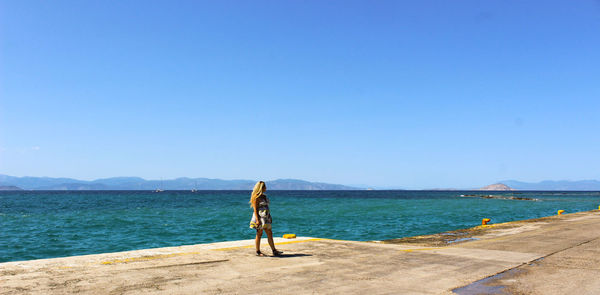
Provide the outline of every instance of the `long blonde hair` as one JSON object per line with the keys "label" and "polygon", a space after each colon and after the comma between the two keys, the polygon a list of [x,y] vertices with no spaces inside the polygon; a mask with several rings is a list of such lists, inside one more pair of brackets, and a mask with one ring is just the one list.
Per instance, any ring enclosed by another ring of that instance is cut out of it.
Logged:
{"label": "long blonde hair", "polygon": [[261,181],[258,181],[255,185],[251,194],[250,202],[249,202],[254,209],[255,201],[256,199],[263,194],[264,191],[266,191],[266,186],[265,182]]}

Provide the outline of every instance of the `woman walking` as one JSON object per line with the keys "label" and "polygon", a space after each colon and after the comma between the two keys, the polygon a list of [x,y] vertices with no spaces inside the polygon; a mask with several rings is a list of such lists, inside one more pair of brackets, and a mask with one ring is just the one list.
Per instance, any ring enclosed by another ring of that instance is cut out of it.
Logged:
{"label": "woman walking", "polygon": [[268,242],[272,250],[273,256],[280,256],[283,252],[277,250],[274,244],[272,234],[272,220],[269,208],[269,201],[267,197],[264,193],[266,190],[266,185],[262,180],[256,183],[251,194],[250,203],[253,210],[253,215],[250,224],[250,228],[256,229],[256,234],[255,243],[257,256],[265,256],[260,250],[261,239],[263,230],[266,232],[268,238]]}

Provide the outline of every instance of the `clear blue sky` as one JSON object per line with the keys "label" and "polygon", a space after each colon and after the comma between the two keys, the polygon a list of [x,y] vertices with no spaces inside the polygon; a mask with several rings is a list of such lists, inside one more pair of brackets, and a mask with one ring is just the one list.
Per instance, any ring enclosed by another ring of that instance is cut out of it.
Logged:
{"label": "clear blue sky", "polygon": [[152,179],[186,176],[231,179],[257,179],[294,178],[335,183],[410,188],[477,187],[505,179],[536,181],[547,179],[600,179],[600,1],[134,1],[0,1],[0,9],[0,173],[18,176],[44,176],[89,179],[116,176],[139,176]]}

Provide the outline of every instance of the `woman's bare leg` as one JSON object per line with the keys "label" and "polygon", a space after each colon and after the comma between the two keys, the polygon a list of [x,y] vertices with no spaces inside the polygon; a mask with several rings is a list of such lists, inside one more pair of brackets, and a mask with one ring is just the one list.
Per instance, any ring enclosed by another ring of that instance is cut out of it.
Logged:
{"label": "woman's bare leg", "polygon": [[255,243],[256,251],[259,252],[260,252],[260,246],[262,234],[262,228],[261,230],[257,230],[256,234]]}
{"label": "woman's bare leg", "polygon": [[268,238],[268,242],[270,246],[273,251],[277,251],[276,250],[273,239],[272,234],[272,230],[270,229],[264,229],[266,233]]}

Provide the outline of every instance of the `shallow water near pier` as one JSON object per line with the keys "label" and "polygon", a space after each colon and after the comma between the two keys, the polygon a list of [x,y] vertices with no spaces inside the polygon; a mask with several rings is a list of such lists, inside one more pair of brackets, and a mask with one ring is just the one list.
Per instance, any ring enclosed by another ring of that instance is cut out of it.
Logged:
{"label": "shallow water near pier", "polygon": [[[254,231],[247,226],[252,212],[248,203],[249,191],[168,191],[157,193],[146,191],[21,191],[17,192],[0,192],[0,262],[69,256],[245,239],[253,239]],[[436,233],[480,225],[482,218],[491,218],[491,223],[496,223],[555,215],[560,208],[568,213],[597,209],[600,204],[600,192],[471,192],[449,191],[268,191],[273,219],[273,231],[277,237],[289,232],[304,236],[361,241],[381,240]],[[497,198],[460,197],[465,194],[490,194],[504,197]],[[510,199],[512,197],[536,199],[538,201]]]}

